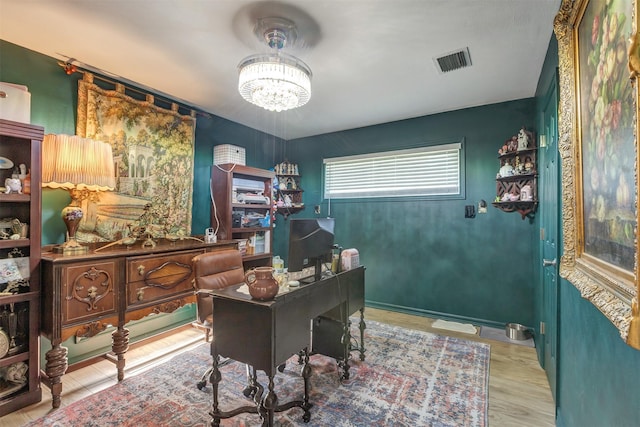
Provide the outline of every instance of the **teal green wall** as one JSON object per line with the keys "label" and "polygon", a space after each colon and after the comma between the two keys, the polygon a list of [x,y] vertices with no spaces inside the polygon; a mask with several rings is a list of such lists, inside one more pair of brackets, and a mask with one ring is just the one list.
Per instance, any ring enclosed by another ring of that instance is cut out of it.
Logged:
{"label": "teal green wall", "polygon": [[617,329],[587,300],[582,298],[576,288],[565,280],[560,280],[560,337],[557,404],[557,425],[569,427],[634,427],[640,425],[640,352],[626,345],[622,340]]}
{"label": "teal green wall", "polygon": [[[359,250],[361,263],[367,267],[366,301],[369,305],[394,310],[462,319],[487,324],[521,323],[530,326],[532,322],[533,274],[533,257],[536,252],[537,227],[527,219],[523,221],[519,214],[502,212],[490,205],[496,194],[495,176],[499,167],[497,150],[524,125],[532,130],[535,116],[534,99],[525,99],[300,139],[287,141],[286,154],[289,160],[299,164],[306,209],[295,217],[312,217],[314,205],[321,205],[321,216],[328,215],[328,201],[322,199],[322,158],[414,147],[420,145],[464,141],[464,180],[466,198],[455,200],[434,200],[410,198],[348,201],[331,200],[331,216],[336,219],[336,242],[345,248],[354,247]],[[286,256],[287,223],[279,218],[276,224],[276,252]],[[489,203],[488,214],[479,214],[473,219],[464,219],[465,204],[477,206],[481,198]]]}

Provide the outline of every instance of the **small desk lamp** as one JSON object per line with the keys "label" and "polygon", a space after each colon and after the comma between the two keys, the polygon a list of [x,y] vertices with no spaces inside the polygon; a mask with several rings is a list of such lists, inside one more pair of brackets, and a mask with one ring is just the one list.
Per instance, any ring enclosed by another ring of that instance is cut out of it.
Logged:
{"label": "small desk lamp", "polygon": [[111,146],[106,143],[76,136],[48,134],[44,138],[42,144],[42,187],[61,188],[68,190],[71,196],[71,203],[62,210],[62,218],[67,228],[67,237],[64,244],[54,247],[54,252],[61,253],[66,255],[86,253],[88,248],[80,244],[76,239],[76,232],[83,215],[81,204],[82,200],[95,196],[97,192],[115,189],[115,178],[113,157]]}

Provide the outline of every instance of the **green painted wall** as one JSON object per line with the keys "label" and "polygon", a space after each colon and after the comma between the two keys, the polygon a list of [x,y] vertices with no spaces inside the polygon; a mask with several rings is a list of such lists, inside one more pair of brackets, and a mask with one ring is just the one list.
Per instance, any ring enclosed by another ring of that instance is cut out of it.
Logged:
{"label": "green painted wall", "polygon": [[[478,214],[475,219],[464,219],[465,204],[477,206],[481,198],[491,204],[495,197],[495,177],[498,169],[497,150],[524,125],[531,130],[535,115],[533,98],[389,123],[290,141],[286,144],[286,154],[289,160],[299,164],[306,209],[295,217],[312,217],[314,205],[321,205],[321,216],[327,216],[329,203],[322,198],[322,158],[414,147],[420,145],[464,141],[465,199],[451,200],[433,200],[409,198],[355,201],[331,201],[331,216],[336,218],[336,241],[345,248],[354,247],[359,250],[361,263],[367,267],[366,299],[369,305],[414,313],[427,313],[503,326],[506,321],[532,325],[533,271],[532,258],[537,251],[537,226],[528,220],[522,220],[519,214],[502,212],[489,205],[487,214]],[[276,252],[286,256],[287,223],[280,218],[276,222]]]}
{"label": "green painted wall", "polygon": [[621,339],[617,329],[587,300],[582,298],[576,288],[565,280],[560,280],[560,345],[559,352],[560,368],[558,372],[557,425],[569,427],[634,427],[640,425],[640,398],[638,394],[640,382],[640,352],[626,345]]}

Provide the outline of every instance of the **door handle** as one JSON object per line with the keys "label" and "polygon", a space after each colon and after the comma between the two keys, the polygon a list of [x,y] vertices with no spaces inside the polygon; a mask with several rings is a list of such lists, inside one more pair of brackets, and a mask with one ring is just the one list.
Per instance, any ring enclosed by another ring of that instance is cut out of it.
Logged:
{"label": "door handle", "polygon": [[554,266],[558,263],[557,262],[555,258],[553,260],[543,259],[543,266],[545,267],[550,266]]}

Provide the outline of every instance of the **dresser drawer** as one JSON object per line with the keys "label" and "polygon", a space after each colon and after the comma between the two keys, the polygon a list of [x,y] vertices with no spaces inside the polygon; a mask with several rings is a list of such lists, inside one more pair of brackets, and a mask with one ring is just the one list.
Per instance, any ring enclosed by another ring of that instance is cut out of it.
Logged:
{"label": "dresser drawer", "polygon": [[116,299],[117,261],[106,261],[104,262],[90,262],[63,267],[61,271],[61,308],[63,324],[75,323],[109,315],[116,312]]}
{"label": "dresser drawer", "polygon": [[204,250],[196,250],[165,255],[155,255],[127,258],[127,306],[136,306],[146,304],[179,294],[188,293],[194,291],[192,282],[194,275],[191,261],[193,257],[204,252]]}

